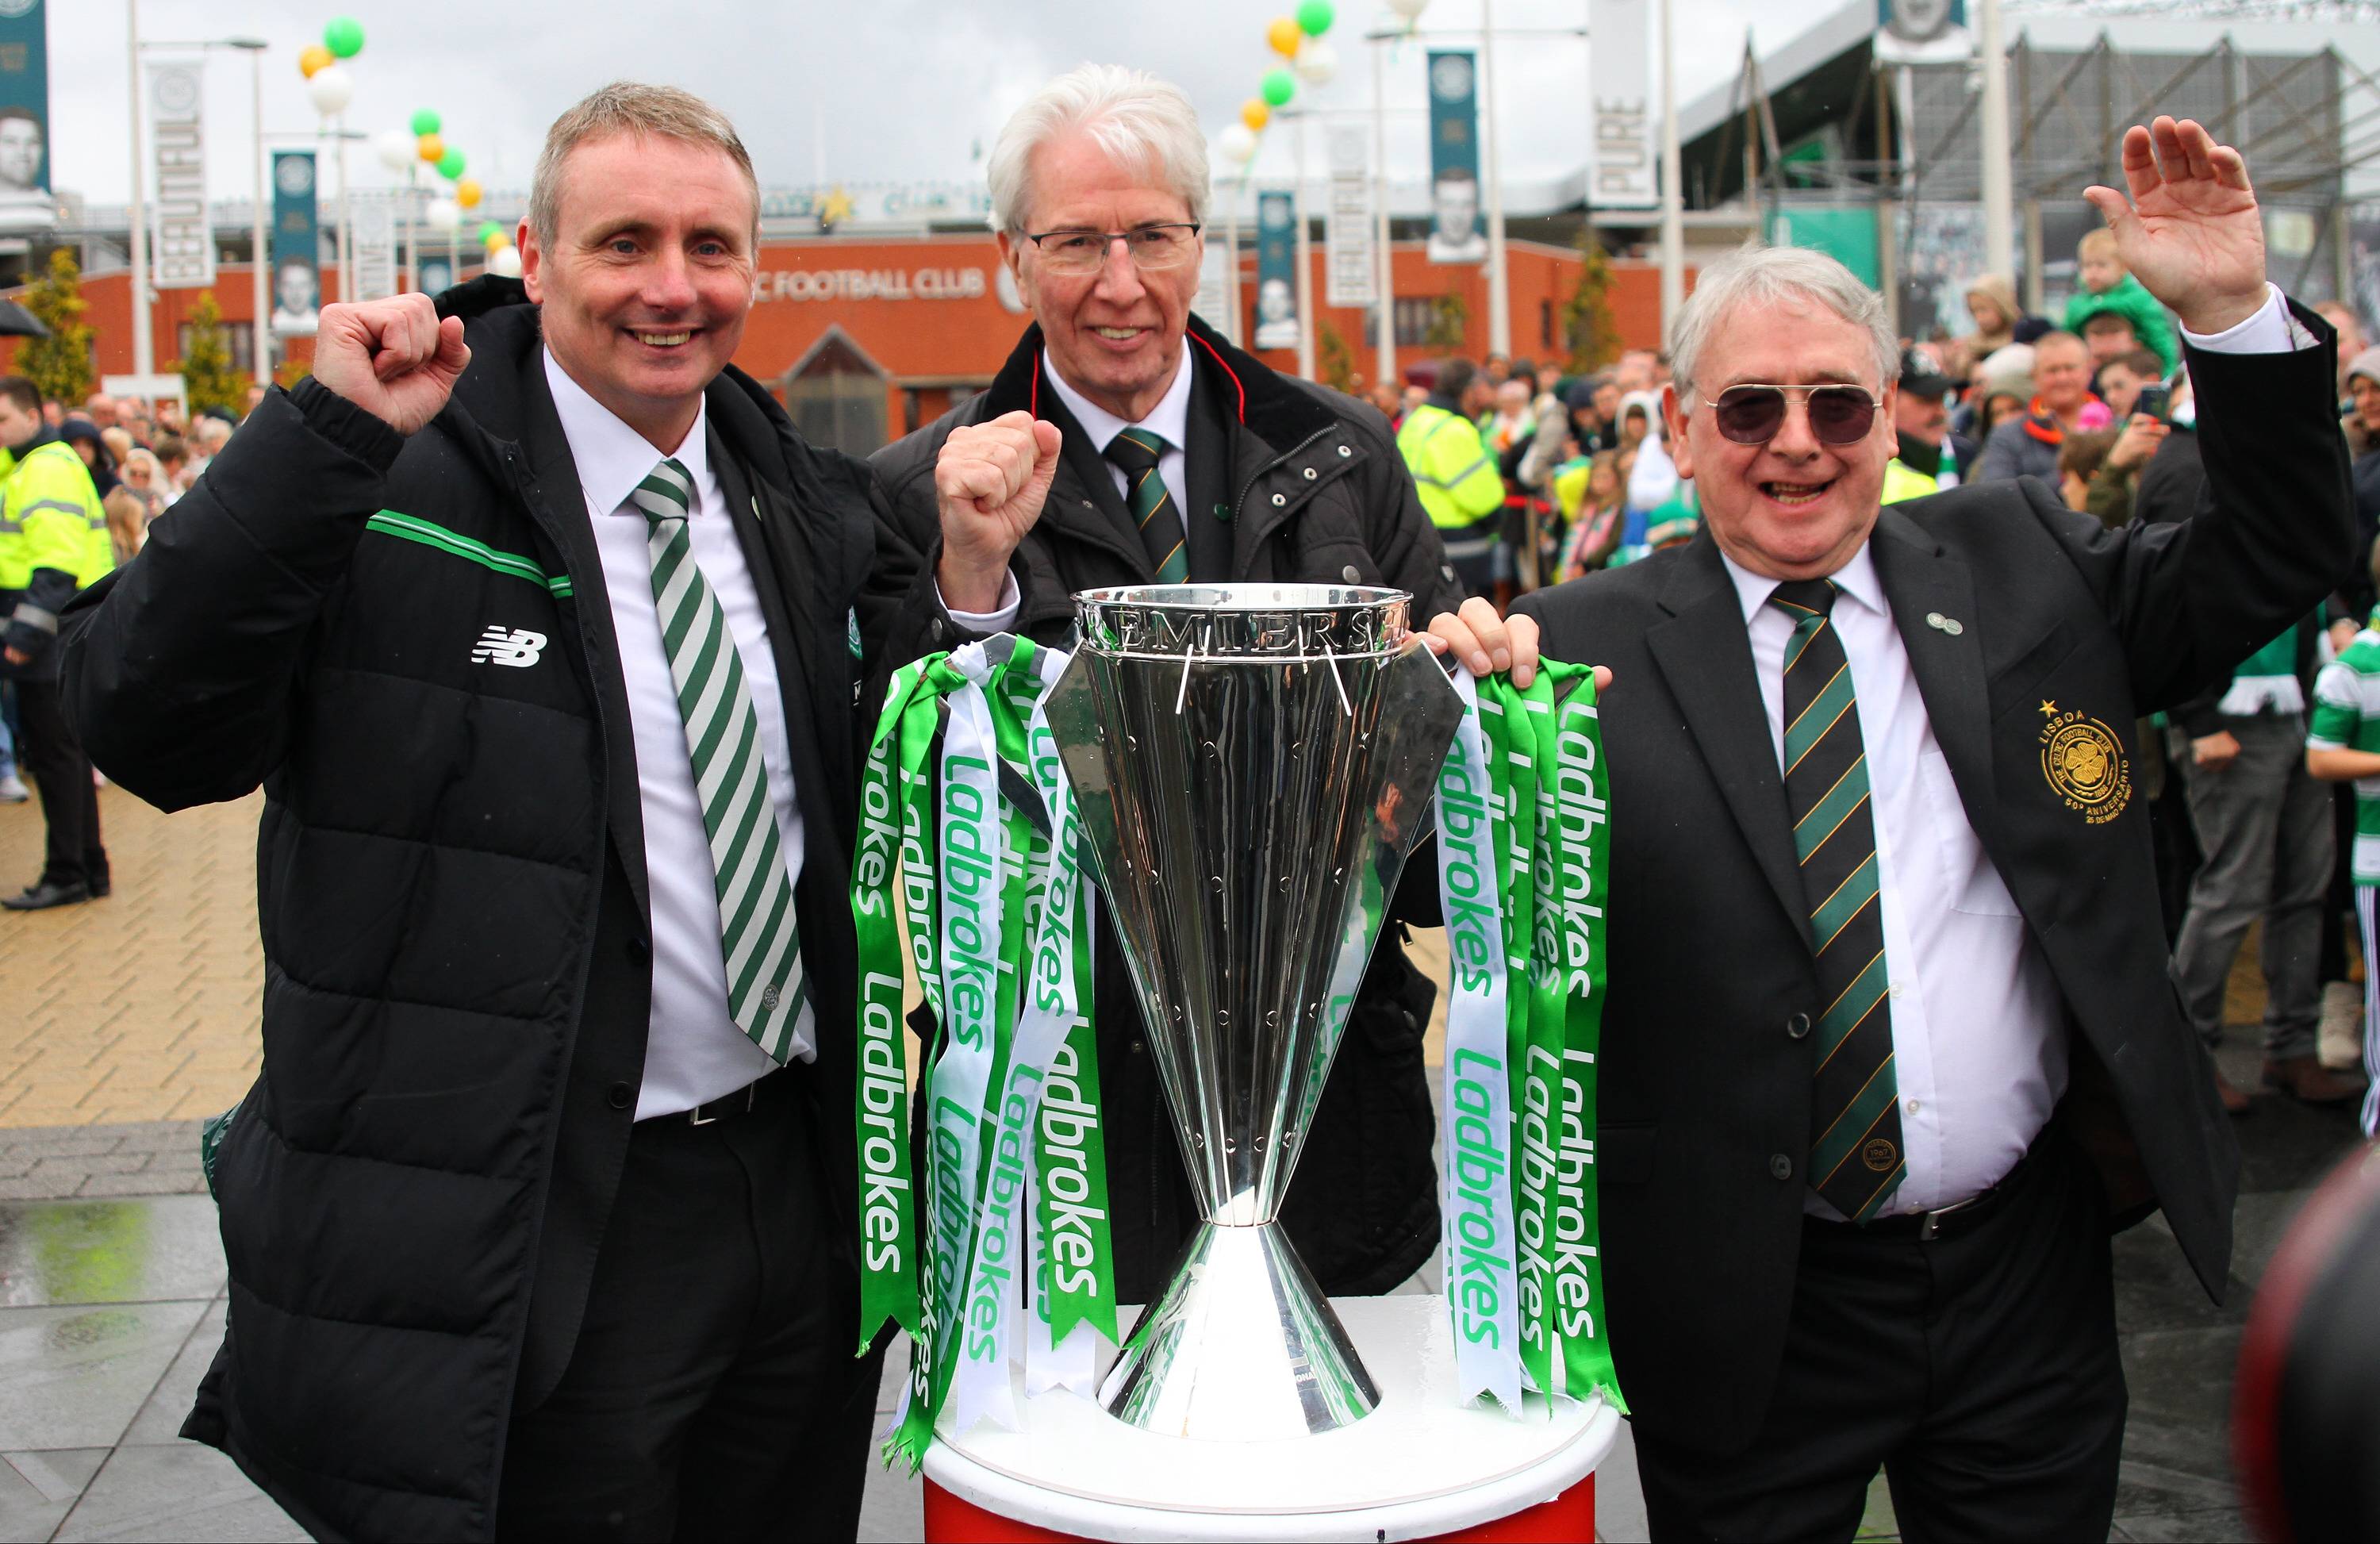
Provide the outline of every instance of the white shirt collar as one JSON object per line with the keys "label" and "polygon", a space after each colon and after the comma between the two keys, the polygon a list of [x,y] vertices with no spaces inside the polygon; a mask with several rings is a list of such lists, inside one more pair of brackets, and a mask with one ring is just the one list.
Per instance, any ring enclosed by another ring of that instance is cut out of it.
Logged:
{"label": "white shirt collar", "polygon": [[1045,346],[1042,367],[1054,390],[1089,438],[1093,451],[1101,454],[1118,432],[1127,428],[1143,428],[1162,437],[1175,451],[1186,449],[1187,419],[1193,379],[1193,362],[1186,335],[1182,344],[1182,358],[1172,384],[1148,415],[1136,422],[1126,421],[1091,403],[1062,378]]}
{"label": "white shirt collar", "polygon": [[[1873,561],[1871,533],[1841,568],[1828,577],[1842,593],[1879,615],[1890,615]],[[1752,572],[1740,565],[1721,548],[1720,556],[1734,584],[1747,626],[1761,611],[1781,580]]]}
{"label": "white shirt collar", "polygon": [[[549,347],[542,351],[545,374],[583,492],[592,511],[602,514],[618,513],[629,495],[662,458],[650,441],[601,404],[561,367]],[[697,491],[694,513],[702,513],[700,491],[707,482],[707,405],[704,401],[675,456]]]}

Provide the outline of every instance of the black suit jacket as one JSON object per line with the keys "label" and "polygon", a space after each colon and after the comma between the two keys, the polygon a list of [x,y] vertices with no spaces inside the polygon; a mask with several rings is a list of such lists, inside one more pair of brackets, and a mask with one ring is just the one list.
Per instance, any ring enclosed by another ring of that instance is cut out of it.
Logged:
{"label": "black suit jacket", "polygon": [[[2227,1286],[2239,1154],[2206,1063],[2168,985],[2144,801],[2132,790],[2094,805],[2060,791],[2043,758],[2048,727],[2080,712],[2124,748],[2129,724],[2216,679],[2321,600],[2347,561],[2350,522],[2344,455],[2329,410],[2334,349],[2320,321],[2302,318],[2325,346],[2282,357],[2192,354],[2210,492],[2188,522],[2110,533],[2033,480],[1970,486],[1884,508],[1870,541],[1876,565],[1965,815],[2015,900],[2064,998],[2074,1068],[2060,1114],[2091,1151],[2119,1223],[2159,1205],[2210,1295]],[[1793,1016],[1821,1013],[1787,805],[1736,591],[1708,531],[1688,547],[1524,599],[1548,656],[1611,665],[1617,678],[1600,710],[1613,803],[1609,988],[1600,1056],[1598,1173],[1609,1319],[1616,1367],[1636,1418],[1661,1437],[1726,1453],[1748,1441],[1770,1403],[1796,1282],[1815,1039],[1788,1033]]]}

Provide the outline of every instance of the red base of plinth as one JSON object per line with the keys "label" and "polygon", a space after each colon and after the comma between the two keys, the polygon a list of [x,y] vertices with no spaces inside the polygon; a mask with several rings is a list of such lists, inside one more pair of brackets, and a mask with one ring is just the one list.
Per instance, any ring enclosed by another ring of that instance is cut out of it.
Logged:
{"label": "red base of plinth", "polygon": [[[1593,1474],[1553,1499],[1514,1514],[1438,1538],[1486,1544],[1569,1544],[1596,1538]],[[952,1493],[927,1477],[924,1483],[924,1530],[929,1544],[1075,1544],[1078,1536],[1064,1534],[985,1510]]]}

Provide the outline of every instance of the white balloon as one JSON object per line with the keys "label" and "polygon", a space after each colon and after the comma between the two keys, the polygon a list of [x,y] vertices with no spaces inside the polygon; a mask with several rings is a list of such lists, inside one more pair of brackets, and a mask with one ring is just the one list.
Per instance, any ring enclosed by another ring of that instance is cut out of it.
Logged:
{"label": "white balloon", "polygon": [[1306,84],[1318,87],[1327,84],[1334,79],[1340,65],[1335,51],[1328,43],[1318,39],[1309,39],[1301,46],[1293,63],[1294,71]]}
{"label": "white balloon", "polygon": [[353,98],[353,80],[342,67],[332,66],[318,71],[307,84],[310,98],[318,114],[327,118],[343,113]]}
{"label": "white balloon", "polygon": [[1430,0],[1387,0],[1388,7],[1400,17],[1409,20],[1418,18],[1427,7]]}
{"label": "white balloon", "polygon": [[373,142],[376,153],[384,165],[393,172],[404,173],[419,159],[417,137],[403,129],[391,129],[375,136]]}
{"label": "white balloon", "polygon": [[500,276],[516,278],[520,276],[522,270],[521,257],[517,248],[508,245],[498,249],[489,257],[487,267],[489,272]]}
{"label": "white balloon", "polygon": [[450,232],[459,228],[463,218],[463,213],[457,201],[449,196],[430,200],[424,215],[429,225],[438,230]]}
{"label": "white balloon", "polygon": [[1219,135],[1218,148],[1224,160],[1235,165],[1246,164],[1256,152],[1257,145],[1257,136],[1244,123],[1233,123],[1225,127]]}

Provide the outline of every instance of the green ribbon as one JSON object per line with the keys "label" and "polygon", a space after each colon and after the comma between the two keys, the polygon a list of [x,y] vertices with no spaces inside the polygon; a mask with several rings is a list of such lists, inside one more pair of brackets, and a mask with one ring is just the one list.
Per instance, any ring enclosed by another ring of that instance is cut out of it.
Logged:
{"label": "green ribbon", "polygon": [[[1605,983],[1609,806],[1592,672],[1586,667],[1545,660],[1526,691],[1500,675],[1475,683],[1498,884],[1496,903],[1507,955],[1506,1023],[1513,1130],[1512,1212],[1517,1238],[1519,1361],[1524,1385],[1542,1393],[1582,1399],[1598,1392],[1623,1413],[1627,1409],[1611,1366],[1603,1307],[1595,1164],[1596,1068]],[[1475,897],[1444,894],[1449,916],[1479,909]],[[1460,1241],[1450,1232],[1447,1258],[1460,1258]],[[1475,1180],[1453,1175],[1450,1197]],[[1476,1230],[1479,1209],[1464,1213]]]}

